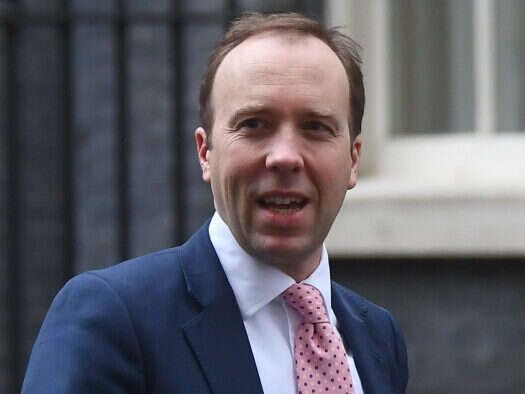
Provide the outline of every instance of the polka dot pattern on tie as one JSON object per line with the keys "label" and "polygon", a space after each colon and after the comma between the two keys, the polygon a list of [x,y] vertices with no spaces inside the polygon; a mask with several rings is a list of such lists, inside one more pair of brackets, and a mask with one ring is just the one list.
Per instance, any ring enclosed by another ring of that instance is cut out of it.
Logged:
{"label": "polka dot pattern on tie", "polygon": [[339,336],[330,322],[322,296],[318,289],[308,284],[294,284],[285,291],[283,295],[286,302],[300,314],[302,320],[298,327],[295,338],[295,365],[298,394],[316,394],[323,393],[346,394],[354,394],[351,375],[344,346]]}

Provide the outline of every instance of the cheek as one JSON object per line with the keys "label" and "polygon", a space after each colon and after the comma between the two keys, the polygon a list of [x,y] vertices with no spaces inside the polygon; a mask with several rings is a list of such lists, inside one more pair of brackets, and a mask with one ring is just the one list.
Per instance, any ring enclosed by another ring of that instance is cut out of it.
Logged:
{"label": "cheek", "polygon": [[348,182],[350,178],[351,170],[350,163],[344,160],[339,161],[327,161],[318,167],[317,175],[318,177],[318,183],[322,197],[326,200],[333,204],[339,203],[344,197],[348,188]]}
{"label": "cheek", "polygon": [[239,171],[239,167],[230,163],[223,163],[215,177],[215,182],[214,194],[219,193],[223,203],[230,212],[235,211],[239,211],[243,202],[243,198],[246,180],[244,175]]}

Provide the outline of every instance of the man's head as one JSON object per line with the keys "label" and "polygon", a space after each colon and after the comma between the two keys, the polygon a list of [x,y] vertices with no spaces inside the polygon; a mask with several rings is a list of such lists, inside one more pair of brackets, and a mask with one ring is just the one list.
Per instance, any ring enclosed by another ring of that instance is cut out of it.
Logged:
{"label": "man's head", "polygon": [[285,34],[290,33],[313,36],[321,40],[331,48],[344,66],[350,88],[349,106],[350,110],[349,126],[352,138],[360,134],[365,102],[365,96],[359,51],[359,46],[349,37],[341,33],[336,29],[326,29],[316,21],[296,13],[289,13],[265,15],[257,13],[249,13],[234,22],[212,54],[201,82],[199,101],[200,101],[200,124],[209,135],[212,129],[214,120],[214,104],[211,97],[216,73],[221,63],[231,50],[250,37],[267,32],[273,32]]}
{"label": "man's head", "polygon": [[[216,68],[208,98],[213,116],[207,130],[201,126],[195,131],[196,143],[204,181],[211,183],[216,208],[242,248],[260,261],[277,267],[299,281],[307,277],[319,263],[323,242],[340,208],[347,190],[356,184],[362,137],[357,132],[350,138],[350,129],[354,121],[349,103],[354,95],[344,64],[327,43],[315,35],[292,29],[269,29],[250,35],[228,51]],[[209,144],[211,135],[213,139],[213,149]],[[293,16],[302,22],[303,17]]]}

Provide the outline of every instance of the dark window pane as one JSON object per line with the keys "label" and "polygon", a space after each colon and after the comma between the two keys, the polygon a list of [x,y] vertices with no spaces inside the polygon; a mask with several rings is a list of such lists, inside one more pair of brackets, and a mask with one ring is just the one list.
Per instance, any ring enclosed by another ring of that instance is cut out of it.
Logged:
{"label": "dark window pane", "polygon": [[396,0],[391,3],[392,42],[391,57],[393,66],[391,71],[393,116],[392,122],[395,133],[443,133],[459,131],[469,131],[474,129],[473,89],[474,85],[473,60],[473,41],[472,0]]}
{"label": "dark window pane", "polygon": [[525,2],[517,0],[496,1],[497,7],[496,25],[497,43],[497,74],[496,78],[497,84],[497,108],[498,114],[497,129],[501,131],[525,131],[525,28],[523,22],[525,18]]}

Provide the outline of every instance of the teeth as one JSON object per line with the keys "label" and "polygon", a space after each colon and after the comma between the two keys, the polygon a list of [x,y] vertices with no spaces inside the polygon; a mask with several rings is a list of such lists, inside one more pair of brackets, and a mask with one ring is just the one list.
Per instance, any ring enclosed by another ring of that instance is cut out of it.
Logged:
{"label": "teeth", "polygon": [[276,197],[268,197],[264,199],[264,203],[269,204],[281,205],[298,204],[302,202],[302,200],[298,198],[294,197],[280,197],[274,196]]}

